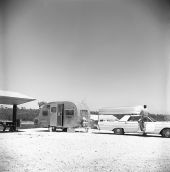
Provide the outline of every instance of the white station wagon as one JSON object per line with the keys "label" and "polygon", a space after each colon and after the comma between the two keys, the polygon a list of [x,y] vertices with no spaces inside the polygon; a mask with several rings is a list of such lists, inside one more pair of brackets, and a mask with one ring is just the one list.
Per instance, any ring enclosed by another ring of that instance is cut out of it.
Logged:
{"label": "white station wagon", "polygon": [[[112,131],[116,134],[120,134],[119,135],[126,133],[142,133],[142,132],[139,127],[138,120],[139,120],[141,116],[139,115],[126,115],[123,117],[118,121],[99,121],[98,124],[100,130],[107,130]],[[170,120],[169,122],[167,121],[157,121],[154,119],[148,116],[149,117],[145,117],[144,121],[145,121],[146,128],[145,133],[148,134],[159,134],[163,136],[164,137],[170,137]]]}

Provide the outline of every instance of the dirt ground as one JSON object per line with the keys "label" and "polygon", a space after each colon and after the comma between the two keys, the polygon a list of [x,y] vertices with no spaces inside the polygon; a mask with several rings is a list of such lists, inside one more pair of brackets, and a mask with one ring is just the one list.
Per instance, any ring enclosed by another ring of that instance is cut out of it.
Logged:
{"label": "dirt ground", "polygon": [[23,129],[19,132],[11,133],[10,132],[0,133],[0,172],[8,171],[13,172],[35,172],[39,171],[46,172],[100,172],[135,171],[133,172],[140,171],[142,172],[147,171],[170,171],[170,138],[163,138],[157,135],[152,136],[150,135],[145,137],[140,135],[115,135],[110,133],[96,132],[91,130],[87,133],[75,132],[77,133],[70,132],[66,133],[62,132],[50,132],[46,129],[37,129]]}

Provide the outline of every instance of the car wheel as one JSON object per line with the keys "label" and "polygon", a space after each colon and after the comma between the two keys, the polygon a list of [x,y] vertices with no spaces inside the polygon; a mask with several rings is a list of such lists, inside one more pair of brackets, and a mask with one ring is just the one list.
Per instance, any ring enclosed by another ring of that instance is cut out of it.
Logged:
{"label": "car wheel", "polygon": [[169,138],[170,136],[170,129],[166,129],[164,130],[163,131],[163,136],[167,138]]}
{"label": "car wheel", "polygon": [[121,128],[116,128],[115,130],[114,128],[114,133],[118,135],[123,135],[124,133],[123,129]]}
{"label": "car wheel", "polygon": [[63,132],[67,132],[67,128],[63,128]]}

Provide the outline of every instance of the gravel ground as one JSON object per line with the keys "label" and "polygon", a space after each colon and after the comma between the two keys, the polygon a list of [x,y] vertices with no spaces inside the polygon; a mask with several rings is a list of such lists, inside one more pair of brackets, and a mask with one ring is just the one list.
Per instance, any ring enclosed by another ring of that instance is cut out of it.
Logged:
{"label": "gravel ground", "polygon": [[116,135],[109,133],[90,131],[89,133],[75,132],[77,133],[70,132],[66,133],[62,132],[48,132],[47,129],[39,129],[24,129],[14,133],[4,132],[6,133],[0,133],[0,172],[6,171],[15,172],[35,172],[39,171],[46,172],[46,171],[53,172],[100,172],[135,171],[133,172],[140,171],[142,172],[147,171],[170,171],[170,138],[163,138],[157,135],[151,136],[129,135]]}

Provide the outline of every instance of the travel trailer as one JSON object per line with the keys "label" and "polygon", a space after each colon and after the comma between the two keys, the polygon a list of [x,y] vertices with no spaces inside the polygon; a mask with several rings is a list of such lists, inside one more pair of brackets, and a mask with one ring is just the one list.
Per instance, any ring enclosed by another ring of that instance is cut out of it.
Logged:
{"label": "travel trailer", "polygon": [[47,127],[53,131],[56,131],[56,129],[61,129],[66,132],[68,128],[74,128],[83,126],[83,122],[88,122],[90,118],[90,112],[86,104],[82,103],[75,103],[67,101],[62,101],[60,102],[54,102],[46,103],[40,107],[40,112],[38,118],[38,125],[41,127]]}

